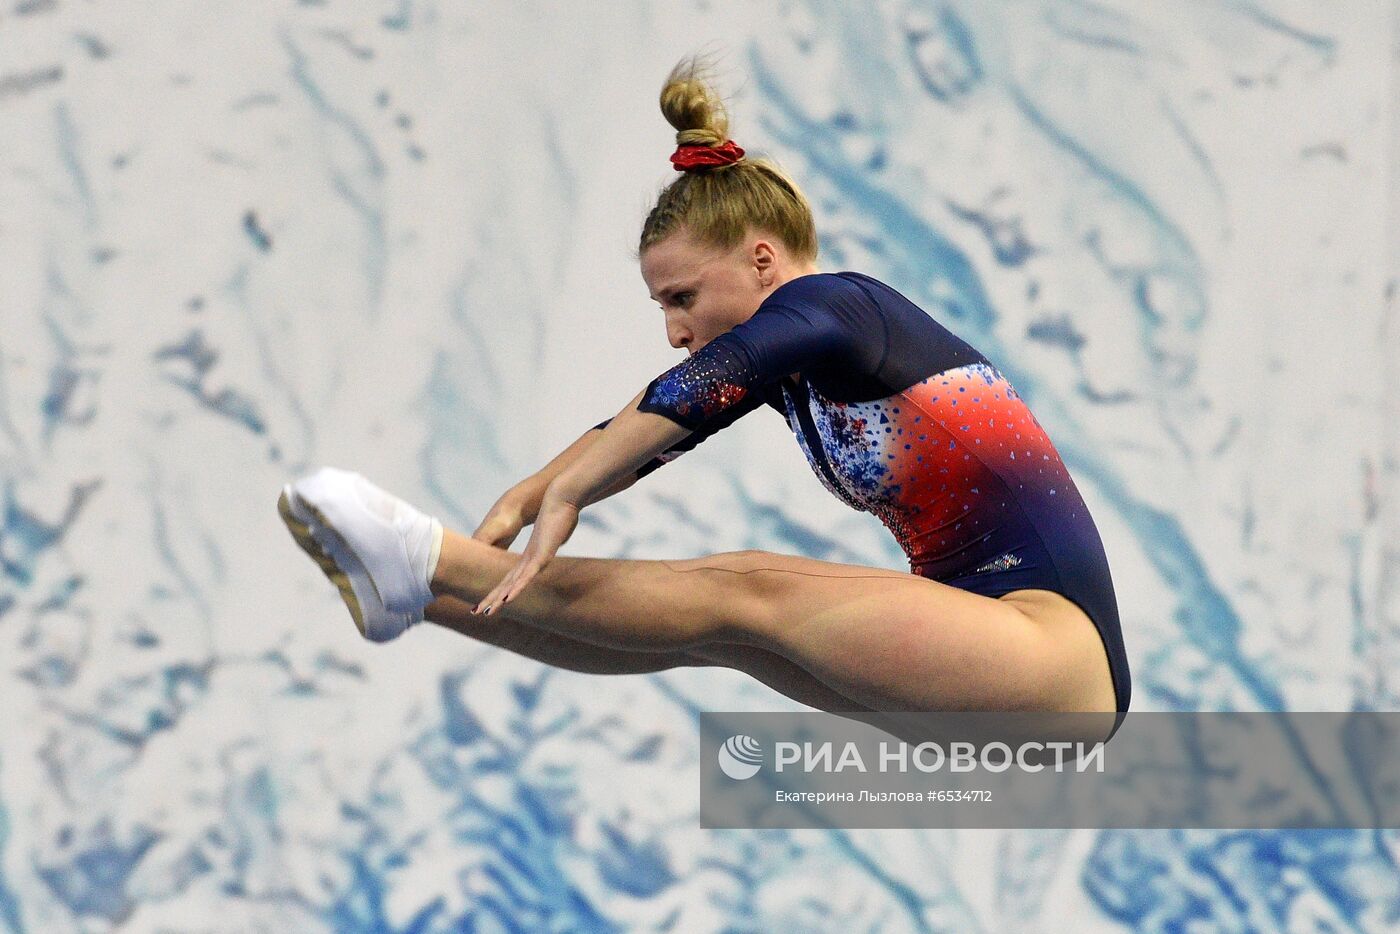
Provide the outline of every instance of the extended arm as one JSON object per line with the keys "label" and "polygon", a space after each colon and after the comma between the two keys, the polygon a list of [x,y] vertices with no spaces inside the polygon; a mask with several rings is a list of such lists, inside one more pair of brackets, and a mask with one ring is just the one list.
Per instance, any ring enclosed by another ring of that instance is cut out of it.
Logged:
{"label": "extended arm", "polygon": [[[631,485],[644,468],[655,469],[668,451],[672,456],[699,443],[704,437],[759,405],[763,393],[754,393],[741,400],[731,397],[729,406],[698,428],[689,427],[664,403],[659,402],[658,381],[653,381],[606,424],[606,428],[588,441],[580,440],[578,452],[567,463],[562,456],[549,464],[558,470],[540,498],[533,532],[517,565],[476,607],[474,612],[492,613],[536,576],[578,526],[578,514],[582,508]],[[657,413],[643,410],[649,405],[658,405]]]}
{"label": "extended arm", "polygon": [[[536,522],[546,490],[557,477],[596,443],[613,419],[609,418],[590,429],[538,471],[515,485],[502,496],[486,515],[473,537],[507,549],[523,527]],[[695,447],[712,434],[758,406],[764,401],[760,393],[727,410],[722,417],[709,420],[701,429],[687,432],[684,438],[608,487],[595,492],[585,506],[599,502],[632,486],[636,481]],[[646,391],[629,402],[629,409],[637,408]],[[781,412],[781,405],[773,404]]]}
{"label": "extended arm", "polygon": [[[526,525],[534,522],[538,514],[540,503],[546,490],[554,479],[587,450],[601,437],[602,431],[596,427],[589,429],[537,472],[512,487],[508,495],[518,507]],[[602,491],[587,505],[598,502],[629,487],[639,478],[636,473],[621,479],[618,483]]]}
{"label": "extended arm", "polygon": [[[537,472],[516,484],[501,495],[488,511],[472,535],[474,539],[502,548],[509,548],[522,529],[537,520],[544,495],[550,484],[559,474],[578,458],[601,436],[604,424],[588,430]],[[646,468],[599,492],[588,505],[602,500],[627,488],[646,472]]]}
{"label": "extended arm", "polygon": [[853,331],[819,302],[797,307],[764,304],[751,318],[720,335],[656,379],[611,420],[599,437],[553,477],[543,494],[532,534],[519,563],[477,606],[478,611],[490,614],[527,584],[549,562],[577,527],[579,510],[633,479],[640,468],[692,436],[712,433],[763,402],[764,388],[783,376],[814,364],[846,362]]}
{"label": "extended arm", "polygon": [[637,407],[647,393],[643,390],[636,395],[619,414],[607,422],[605,431],[590,430],[576,445],[582,445],[580,453],[566,462],[548,479],[545,492],[540,495],[556,496],[580,509],[626,488],[638,479],[639,471],[689,437],[693,431],[662,415],[640,411]]}

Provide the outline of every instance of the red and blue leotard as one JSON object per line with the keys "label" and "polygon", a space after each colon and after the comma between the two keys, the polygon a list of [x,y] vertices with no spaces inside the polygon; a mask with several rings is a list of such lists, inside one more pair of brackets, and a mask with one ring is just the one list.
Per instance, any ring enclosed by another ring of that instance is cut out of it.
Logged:
{"label": "red and blue leotard", "polygon": [[751,318],[721,335],[649,383],[638,409],[667,416],[693,433],[637,471],[642,477],[764,403],[783,414],[815,473],[828,490],[855,509],[873,513],[893,532],[916,574],[991,597],[1030,587],[1058,592],[1080,606],[1096,625],[1106,647],[1119,712],[1128,710],[1131,682],[1114,592],[1103,545],[1088,508],[1047,435],[1010,383],[989,361],[893,288],[859,272],[798,276],[773,291]]}

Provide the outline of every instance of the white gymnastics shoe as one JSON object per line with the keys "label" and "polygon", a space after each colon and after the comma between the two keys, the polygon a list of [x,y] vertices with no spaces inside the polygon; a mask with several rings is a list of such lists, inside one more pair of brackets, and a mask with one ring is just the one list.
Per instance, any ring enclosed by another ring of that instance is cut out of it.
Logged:
{"label": "white gymnastics shoe", "polygon": [[440,554],[443,532],[441,522],[382,490],[357,473],[326,467],[283,488],[278,509],[299,545],[313,558],[337,587],[363,636],[376,642],[388,641],[422,620],[422,609],[435,598],[428,585]]}

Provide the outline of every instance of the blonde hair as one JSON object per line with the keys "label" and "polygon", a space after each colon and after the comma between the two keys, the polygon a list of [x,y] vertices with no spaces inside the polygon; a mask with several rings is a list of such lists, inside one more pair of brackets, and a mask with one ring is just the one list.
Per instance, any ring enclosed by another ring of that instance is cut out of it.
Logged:
{"label": "blonde hair", "polygon": [[[811,209],[800,189],[772,160],[746,156],[735,163],[684,172],[662,190],[644,222],[637,255],[684,226],[698,242],[725,252],[737,247],[751,228],[767,232],[780,240],[799,262],[816,261],[819,246]],[[722,99],[711,88],[712,66],[698,54],[683,58],[670,72],[660,94],[660,107],[667,121],[676,129],[677,145],[721,146],[728,138],[728,116]]]}

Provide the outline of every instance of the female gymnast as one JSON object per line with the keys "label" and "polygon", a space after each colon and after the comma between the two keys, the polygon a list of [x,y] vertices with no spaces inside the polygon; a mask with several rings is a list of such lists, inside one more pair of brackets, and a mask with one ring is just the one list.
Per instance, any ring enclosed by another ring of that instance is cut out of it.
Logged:
{"label": "female gymnast", "polygon": [[[678,132],[672,164],[680,172],[645,219],[637,256],[646,285],[663,310],[669,343],[689,356],[648,383],[616,416],[589,430],[539,471],[501,496],[469,538],[351,472],[327,466],[283,488],[278,510],[296,539],[338,587],[362,636],[384,642],[423,619],[534,659],[577,671],[614,675],[718,664],[740,670],[803,704],[834,713],[872,711],[1127,711],[1130,677],[1106,555],[1087,506],[1046,434],[1013,387],[989,361],[893,288],[857,271],[821,273],[811,208],[794,183],[768,159],[751,159],[727,136],[728,118],[697,57],[674,67],[659,97],[664,116]],[[908,556],[911,573],[749,550],[678,560],[628,560],[557,556],[584,508],[614,494],[765,403],[784,417],[820,482],[840,500],[882,519]],[[522,554],[506,550],[526,524],[534,527]]]}

